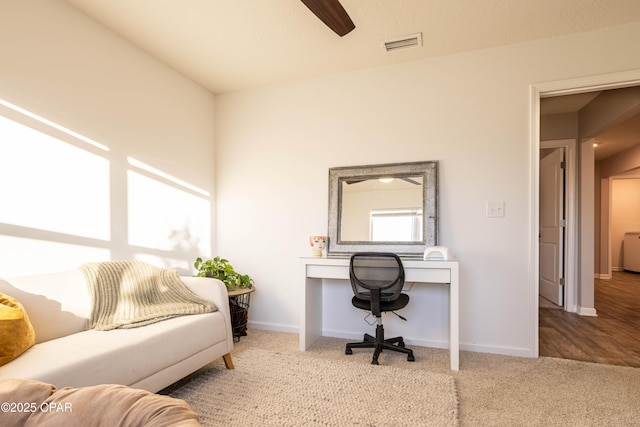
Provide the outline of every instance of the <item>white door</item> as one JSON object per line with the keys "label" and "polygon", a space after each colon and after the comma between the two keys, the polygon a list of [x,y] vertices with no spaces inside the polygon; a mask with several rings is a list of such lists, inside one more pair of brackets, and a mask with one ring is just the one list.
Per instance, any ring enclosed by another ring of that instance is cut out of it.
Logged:
{"label": "white door", "polygon": [[540,233],[539,246],[540,258],[539,285],[540,295],[550,301],[560,306],[564,306],[564,231],[565,227],[564,212],[564,148],[557,148],[540,160]]}

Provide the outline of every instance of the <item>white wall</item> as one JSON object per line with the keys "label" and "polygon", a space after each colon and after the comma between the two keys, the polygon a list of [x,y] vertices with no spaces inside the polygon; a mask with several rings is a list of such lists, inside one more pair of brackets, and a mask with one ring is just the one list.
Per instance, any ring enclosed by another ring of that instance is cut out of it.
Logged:
{"label": "white wall", "polygon": [[[610,277],[610,271],[621,268],[622,264],[620,249],[622,236],[626,231],[618,230],[616,237],[614,228],[616,221],[615,217],[621,207],[615,207],[612,198],[612,188],[617,178],[637,178],[640,172],[640,146],[636,146],[600,161],[596,165],[596,175],[600,181],[600,194],[596,193],[596,210],[602,215],[596,223],[596,238],[599,230],[599,237],[596,249],[599,256],[596,260],[596,273],[605,278]],[[633,224],[626,224],[627,228]]]}
{"label": "white wall", "polygon": [[640,179],[636,178],[631,178],[627,179],[613,179],[611,183],[611,238],[612,268],[615,270],[623,270],[623,258],[624,250],[623,246],[624,234],[628,232],[636,232],[640,231]]}
{"label": "white wall", "polygon": [[[535,356],[536,340],[533,311],[537,305],[532,296],[529,258],[535,241],[531,235],[532,207],[530,124],[530,84],[640,68],[636,42],[640,35],[640,23],[587,33],[335,75],[217,97],[216,131],[217,227],[217,251],[255,279],[258,289],[251,302],[250,321],[254,326],[297,331],[301,274],[298,258],[309,254],[308,235],[326,233],[328,167],[428,160],[440,160],[440,243],[452,247],[461,262],[461,340],[463,348],[478,351]],[[409,326],[405,338],[446,346],[446,291],[424,288],[418,299],[425,302],[406,309],[410,322],[427,321],[433,326],[426,330]],[[325,314],[333,314],[325,324],[326,333],[351,337],[370,329],[350,306],[348,285],[330,283],[324,299]],[[505,218],[485,218],[485,204],[491,201],[505,201]]]}
{"label": "white wall", "polygon": [[[200,239],[200,246],[211,249],[215,190],[214,163],[214,96],[79,12],[63,1],[51,0],[43,1],[28,0],[24,1],[1,1],[0,18],[0,98],[90,138],[108,147],[108,152],[101,154],[109,163],[111,193],[107,202],[111,207],[110,225],[111,235],[106,241],[91,241],[67,234],[55,235],[34,228],[21,229],[12,224],[0,224],[0,240],[11,243],[9,253],[3,253],[0,262],[0,276],[34,273],[75,267],[89,251],[82,248],[99,247],[106,257],[117,259],[135,256],[178,267],[186,274],[194,259],[194,248],[136,247],[128,243],[131,230],[131,203],[127,203],[127,171],[131,170],[126,157],[132,157],[162,172],[200,189],[208,196],[151,175],[154,180],[177,198],[163,199],[155,213],[141,220],[157,221],[169,213],[180,215],[185,206],[180,204],[184,197],[198,202],[206,213],[208,235],[190,236]],[[51,251],[70,245],[81,249],[53,260]],[[38,194],[24,194],[22,199],[2,200],[3,204],[22,206],[25,200]],[[168,239],[161,230],[148,239]],[[65,168],[62,158],[51,158],[51,162]],[[22,185],[18,178],[0,185]],[[44,216],[52,205],[40,205]],[[50,175],[36,176],[36,180],[46,181]],[[65,188],[54,189],[66,197]],[[2,144],[12,143],[4,138]]]}

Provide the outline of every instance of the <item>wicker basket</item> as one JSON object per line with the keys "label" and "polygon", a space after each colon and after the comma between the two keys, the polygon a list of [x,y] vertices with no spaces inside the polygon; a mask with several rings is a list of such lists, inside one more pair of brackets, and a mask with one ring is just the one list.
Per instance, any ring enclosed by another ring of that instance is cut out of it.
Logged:
{"label": "wicker basket", "polygon": [[229,297],[229,303],[232,327],[233,335],[235,341],[239,341],[241,336],[246,336],[247,334],[248,313],[250,302],[250,293],[245,293],[245,294]]}

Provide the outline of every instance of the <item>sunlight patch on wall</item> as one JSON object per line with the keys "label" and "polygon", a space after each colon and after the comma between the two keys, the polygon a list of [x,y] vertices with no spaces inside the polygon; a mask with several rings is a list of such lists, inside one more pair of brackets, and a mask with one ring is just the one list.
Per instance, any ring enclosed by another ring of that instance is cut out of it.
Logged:
{"label": "sunlight patch on wall", "polygon": [[0,117],[0,180],[3,184],[0,188],[0,198],[2,205],[0,212],[0,222],[38,229],[104,240],[110,239],[109,165],[106,159],[1,116]]}
{"label": "sunlight patch on wall", "polygon": [[0,276],[6,278],[27,275],[32,275],[55,272],[74,270],[80,265],[89,262],[110,260],[110,250],[78,245],[0,235],[0,251],[3,255],[0,259]]}
{"label": "sunlight patch on wall", "polygon": [[193,266],[193,262],[185,260],[162,256],[157,256],[141,253],[137,254],[134,254],[133,258],[137,260],[161,267],[178,271],[180,275],[191,276],[195,274],[195,270]]}
{"label": "sunlight patch on wall", "polygon": [[199,194],[206,197],[211,196],[209,192],[198,187],[190,184],[171,175],[144,163],[132,157],[128,157],[127,160],[129,164],[137,168],[176,184],[180,187],[183,187]]}
{"label": "sunlight patch on wall", "polygon": [[[212,205],[209,192],[167,173],[96,142],[0,99],[0,233],[0,276],[11,277],[74,269],[86,262],[136,258],[159,266],[178,270],[183,274],[192,275],[194,258],[211,254]],[[122,167],[122,158],[127,158],[128,167]]]}
{"label": "sunlight patch on wall", "polygon": [[94,147],[104,151],[109,151],[108,147],[93,140],[55,123],[20,107],[10,103],[4,100],[0,99],[0,105],[8,108],[20,114],[35,120],[49,127],[64,133],[74,138],[82,141]]}
{"label": "sunlight patch on wall", "polygon": [[135,171],[129,170],[128,175],[129,241],[130,245],[172,252],[174,256],[181,254],[187,259],[193,259],[200,255],[208,255],[211,251],[211,205],[209,200],[193,193]]}

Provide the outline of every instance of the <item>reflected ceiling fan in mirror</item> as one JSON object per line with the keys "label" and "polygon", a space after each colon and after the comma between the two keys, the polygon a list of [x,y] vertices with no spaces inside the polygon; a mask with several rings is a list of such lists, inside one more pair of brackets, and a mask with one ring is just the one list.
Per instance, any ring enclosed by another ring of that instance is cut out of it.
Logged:
{"label": "reflected ceiling fan in mirror", "polygon": [[[355,184],[373,179],[382,181],[383,182],[391,182],[396,177],[390,177],[388,178],[383,177],[379,178],[371,178],[353,179],[345,180],[344,182],[348,185]],[[402,180],[415,185],[422,185],[421,183],[411,178],[407,177],[398,177],[398,179]],[[389,181],[385,181],[385,179],[387,180]]]}
{"label": "reflected ceiling fan in mirror", "polygon": [[349,33],[356,27],[349,16],[338,0],[301,0],[316,16],[332,30],[341,37]]}

